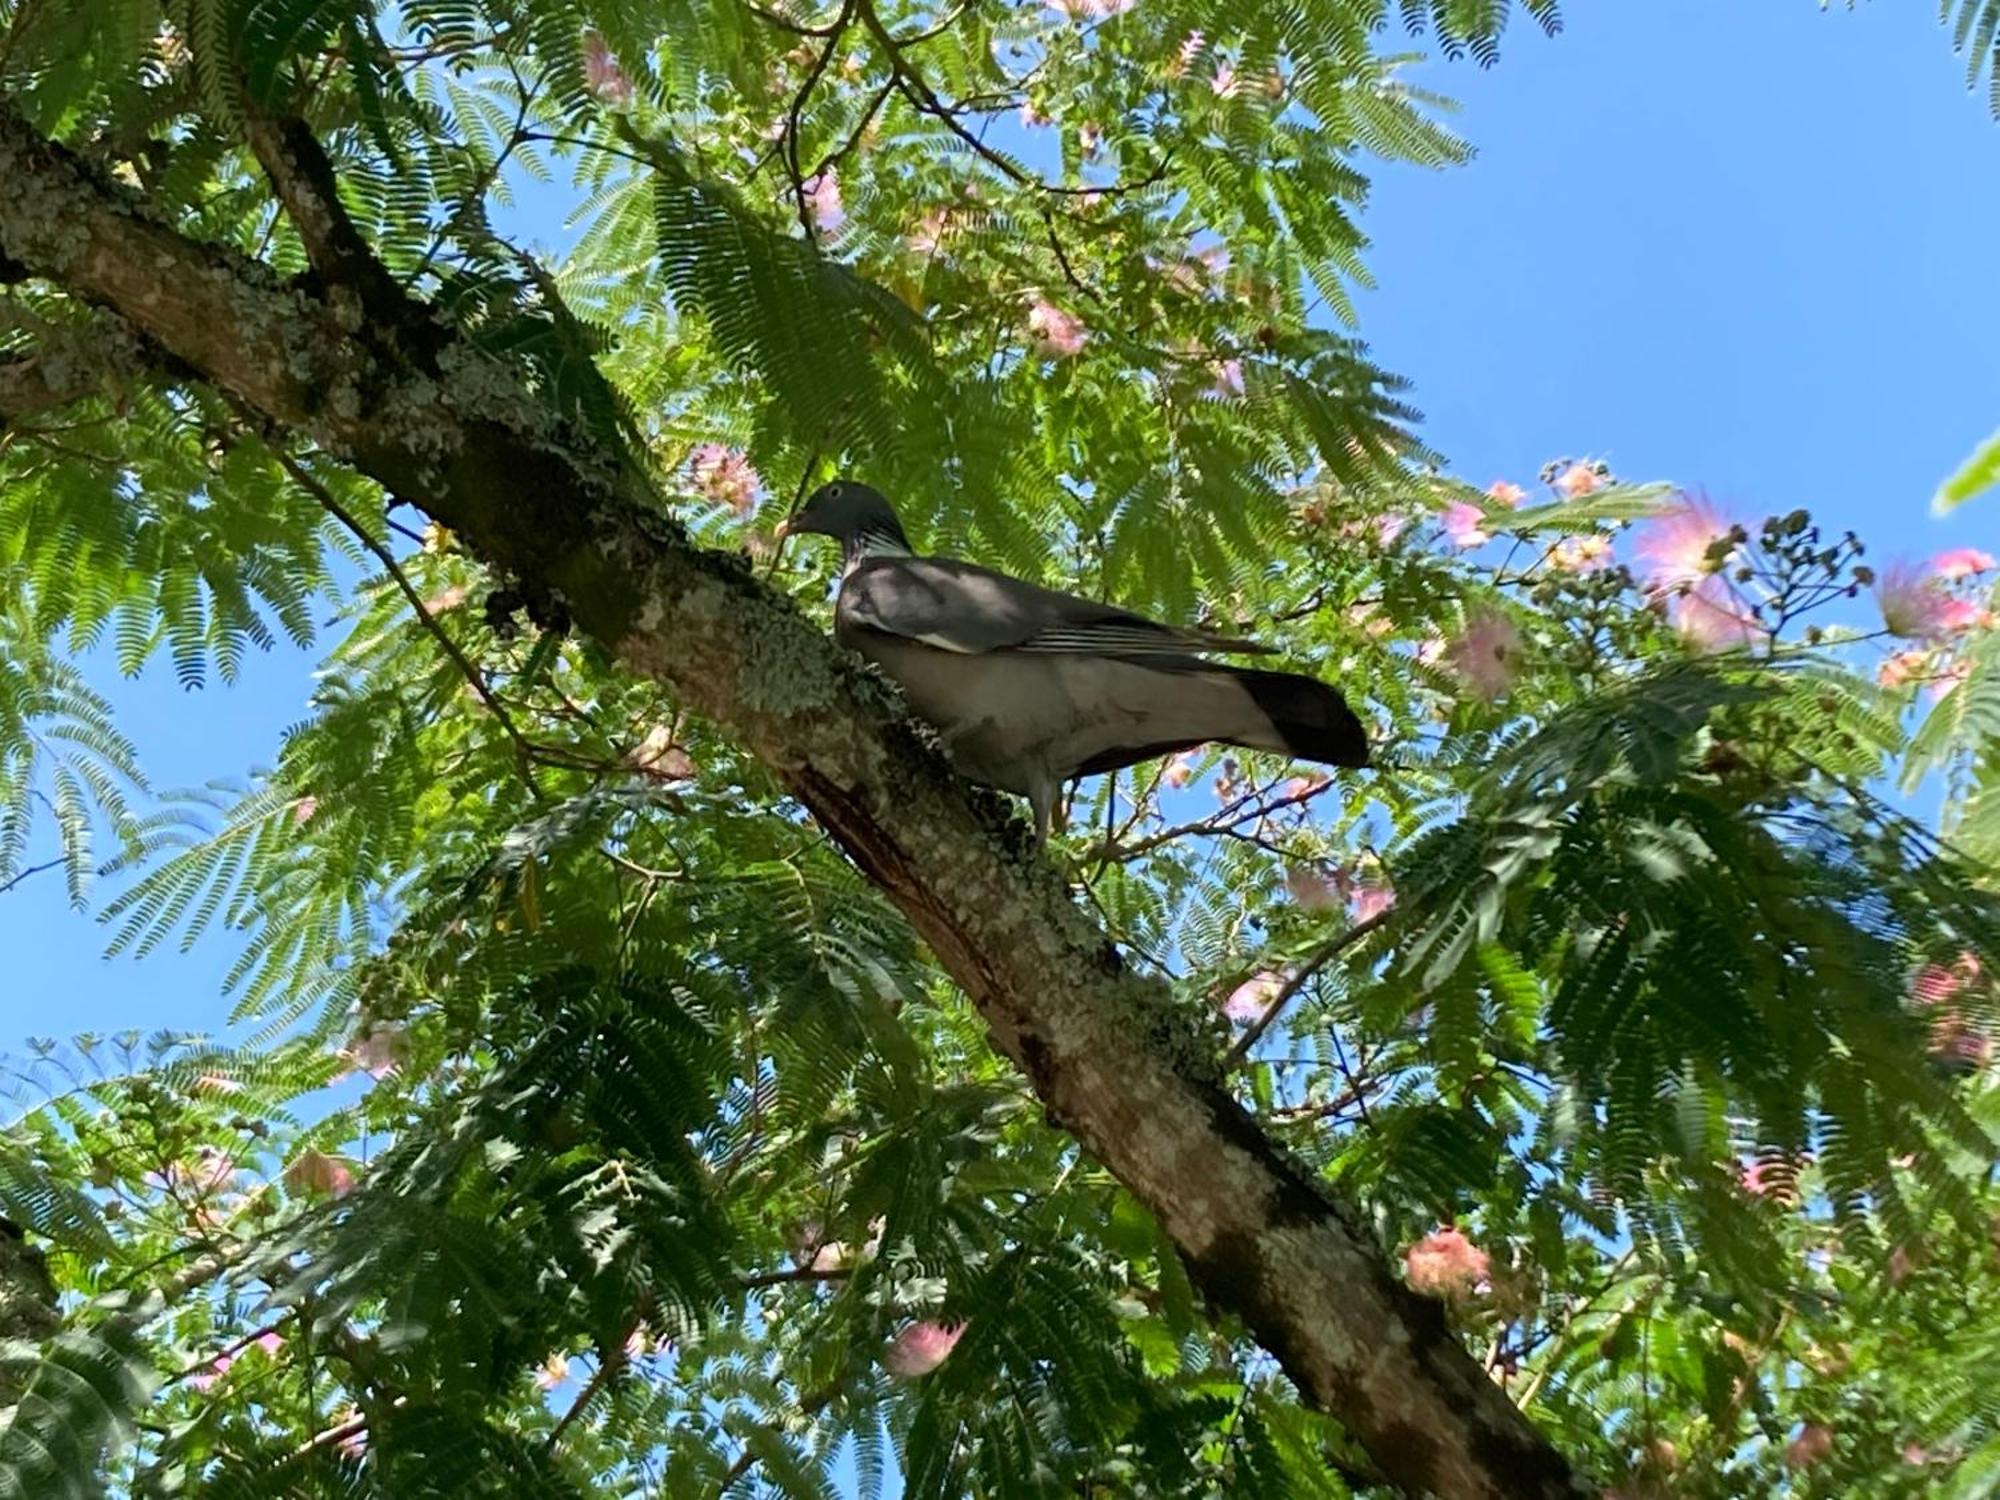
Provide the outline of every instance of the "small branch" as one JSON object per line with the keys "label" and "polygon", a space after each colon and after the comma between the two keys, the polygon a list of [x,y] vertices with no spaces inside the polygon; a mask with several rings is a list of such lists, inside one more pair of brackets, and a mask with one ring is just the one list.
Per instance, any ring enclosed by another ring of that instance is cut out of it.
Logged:
{"label": "small branch", "polygon": [[1222,1059],[1225,1071],[1233,1069],[1243,1062],[1252,1047],[1277,1019],[1305,985],[1333,959],[1348,948],[1387,924],[1394,913],[1393,906],[1353,925],[1336,938],[1325,944],[1295,973]]}
{"label": "small branch", "polygon": [[1289,794],[1268,802],[1257,802],[1256,792],[1248,793],[1223,807],[1207,818],[1178,825],[1130,844],[1107,843],[1087,852],[1082,858],[1101,864],[1120,863],[1182,838],[1200,834],[1226,834],[1246,823],[1260,821],[1274,813],[1305,804],[1333,787],[1334,782],[1330,779],[1317,782],[1303,791]]}
{"label": "small branch", "polygon": [[0,882],[0,894],[6,894],[36,874],[61,867],[64,862],[60,857],[24,869],[4,882]]}
{"label": "small branch", "polygon": [[857,148],[887,99],[895,91],[896,82],[893,76],[865,107],[859,121],[843,144],[825,156],[810,175],[819,176],[838,165]]}
{"label": "small branch", "polygon": [[[757,1460],[754,1450],[747,1445],[724,1476],[719,1493],[724,1494],[753,1467]],[[805,1397],[799,1403],[799,1416],[810,1417],[829,1404],[838,1393],[838,1384],[830,1384],[821,1390]]]}
{"label": "small branch", "polygon": [[426,607],[423,598],[400,567],[390,549],[363,526],[359,519],[344,507],[328,488],[292,455],[279,446],[273,450],[282,466],[381,563],[411,606],[421,627],[427,631],[457,668],[515,745],[521,776],[532,794],[539,798],[542,792],[530,769],[537,757],[537,750],[526,740],[479,670]]}
{"label": "small branch", "polygon": [[1066,281],[1083,296],[1102,305],[1105,299],[1080,278],[1069,259],[1059,233],[1053,213],[1044,208],[1042,215],[1048,241]]}
{"label": "small branch", "polygon": [[408,307],[401,288],[352,223],[338,197],[337,179],[331,161],[309,127],[295,116],[273,117],[253,108],[245,111],[244,138],[262,166],[300,239],[313,269],[326,284],[350,287],[372,313],[392,319]]}
{"label": "small branch", "polygon": [[805,179],[799,149],[799,134],[805,105],[838,48],[851,19],[853,0],[843,8],[832,28],[824,34],[827,40],[790,105],[784,141],[785,155],[797,216],[809,244],[817,244],[818,231],[806,203]]}
{"label": "small branch", "polygon": [[863,25],[883,48],[893,74],[914,106],[939,120],[975,152],[1010,180],[1021,186],[1034,186],[1039,181],[981,139],[959,122],[951,109],[919,74],[912,70],[902,57],[901,45],[878,16],[869,0],[853,0],[853,10]]}
{"label": "small branch", "polygon": [[[317,1433],[293,1452],[293,1458],[303,1458],[320,1449],[347,1441],[360,1436],[368,1430],[369,1422],[365,1413],[358,1413],[353,1417]],[[408,1398],[398,1397],[390,1404],[401,1407]]]}
{"label": "small branch", "polygon": [[591,1403],[607,1383],[623,1371],[630,1362],[624,1348],[644,1319],[634,1318],[626,1326],[614,1349],[600,1350],[597,1368],[576,1399],[558,1420],[544,1442],[544,1452],[552,1451],[568,1428]]}
{"label": "small branch", "polygon": [[1017,185],[1063,196],[1117,196],[1142,189],[1163,180],[1171,164],[1171,154],[1165,156],[1145,178],[1101,187],[1050,183],[1028,172],[964,126],[957,117],[960,112],[938,95],[925,79],[906,63],[902,48],[930,38],[932,32],[902,42],[893,36],[868,0],[853,0],[853,13],[884,49],[894,76],[915,108],[939,120],[975,153]]}
{"label": "small branch", "polygon": [[66,407],[102,392],[145,381],[161,362],[157,354],[152,358],[130,326],[114,316],[98,313],[82,323],[49,322],[10,302],[0,312],[0,323],[12,331],[28,333],[33,341],[25,352],[0,354],[0,435],[24,419]]}
{"label": "small branch", "polygon": [[1330,1117],[1356,1105],[1365,1105],[1367,1093],[1382,1087],[1382,1080],[1373,1077],[1363,1079],[1331,1101],[1278,1108],[1267,1112],[1261,1118],[1276,1123],[1292,1124]]}

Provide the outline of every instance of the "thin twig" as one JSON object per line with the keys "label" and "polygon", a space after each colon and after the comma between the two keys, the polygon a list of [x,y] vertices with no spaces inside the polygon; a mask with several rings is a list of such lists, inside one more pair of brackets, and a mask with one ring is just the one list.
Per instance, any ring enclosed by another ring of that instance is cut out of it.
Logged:
{"label": "thin twig", "polygon": [[11,891],[32,876],[61,866],[65,862],[59,857],[37,865],[28,867],[4,882],[0,882],[0,895]]}
{"label": "thin twig", "polygon": [[566,1430],[590,1404],[608,1382],[622,1372],[630,1362],[625,1347],[644,1319],[634,1318],[626,1327],[615,1348],[608,1351],[600,1349],[597,1367],[577,1398],[557,1421],[544,1442],[544,1452],[552,1451]]}
{"label": "thin twig", "polygon": [[959,111],[949,104],[904,60],[901,49],[922,37],[903,42],[894,37],[868,0],[853,0],[853,14],[885,50],[892,72],[915,107],[940,121],[973,151],[1017,185],[1065,196],[1120,196],[1157,183],[1165,177],[1173,158],[1164,155],[1158,165],[1144,178],[1101,187],[1050,183],[1028,172],[965,127],[957,117]]}
{"label": "thin twig", "polygon": [[[719,1492],[725,1494],[757,1461],[755,1450],[747,1445],[724,1476]],[[809,1418],[831,1402],[838,1393],[838,1384],[830,1384],[821,1390],[803,1398],[799,1404],[799,1414]],[[778,1431],[774,1425],[765,1424],[773,1432]]]}
{"label": "thin twig", "polygon": [[784,154],[798,218],[809,245],[817,245],[818,231],[806,201],[805,179],[799,151],[799,134],[805,105],[839,47],[851,19],[854,0],[843,7],[832,29],[826,33],[827,41],[790,104],[784,140]]}
{"label": "thin twig", "polygon": [[1181,838],[1199,834],[1225,834],[1245,823],[1260,821],[1274,813],[1305,804],[1330,790],[1336,783],[1330,779],[1314,783],[1306,789],[1266,802],[1258,800],[1259,794],[1253,791],[1245,794],[1206,818],[1178,825],[1130,844],[1108,843],[1088,851],[1082,858],[1102,864],[1121,863]]}
{"label": "thin twig", "polygon": [[289,453],[278,447],[274,453],[286,471],[377,558],[410,604],[420,625],[435,639],[515,745],[521,777],[535,797],[543,794],[531,771],[537,755],[534,747],[526,740],[477,667],[444,629],[426,606],[424,600],[398,564],[391,550],[346,509],[324,484]]}
{"label": "thin twig", "polygon": [[1329,962],[1358,941],[1385,926],[1395,913],[1392,906],[1355,924],[1324,945],[1290,978],[1257,1019],[1246,1030],[1222,1060],[1225,1071],[1239,1066],[1250,1050],[1303,988]]}
{"label": "thin twig", "polygon": [[819,177],[836,167],[858,147],[885,102],[896,87],[894,76],[884,85],[864,109],[859,121],[843,144],[826,155],[814,169],[812,176]]}

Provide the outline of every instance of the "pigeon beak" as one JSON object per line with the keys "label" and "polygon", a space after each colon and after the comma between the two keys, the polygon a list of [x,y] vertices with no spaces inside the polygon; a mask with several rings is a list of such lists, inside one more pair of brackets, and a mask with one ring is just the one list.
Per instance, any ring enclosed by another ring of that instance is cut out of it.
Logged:
{"label": "pigeon beak", "polygon": [[774,538],[781,541],[787,538],[792,534],[791,527],[791,520],[787,518],[778,524],[774,532]]}

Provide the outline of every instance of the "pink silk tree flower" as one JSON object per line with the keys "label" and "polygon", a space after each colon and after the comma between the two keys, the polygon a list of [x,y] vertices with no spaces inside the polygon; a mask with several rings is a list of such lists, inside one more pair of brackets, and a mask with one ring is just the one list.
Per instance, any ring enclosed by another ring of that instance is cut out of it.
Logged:
{"label": "pink silk tree flower", "polygon": [[356,1180],[353,1171],[343,1160],[309,1147],[293,1159],[284,1170],[284,1181],[293,1191],[301,1194],[339,1198],[352,1191]]}
{"label": "pink silk tree flower", "polygon": [[1170,760],[1161,775],[1161,782],[1169,788],[1178,789],[1186,787],[1192,779],[1200,757],[1191,752],[1183,752]]}
{"label": "pink silk tree flower", "polygon": [[1729,522],[1700,493],[1685,493],[1677,504],[1653,519],[1640,533],[1638,555],[1650,564],[1645,573],[1647,586],[1655,591],[1696,584],[1716,570],[1708,557],[1715,543],[1731,532]]}
{"label": "pink silk tree flower", "polygon": [[1392,888],[1377,879],[1365,878],[1353,883],[1350,899],[1352,917],[1356,924],[1373,920],[1389,911],[1395,904],[1395,894]]}
{"label": "pink silk tree flower", "polygon": [[1285,976],[1274,971],[1264,970],[1241,983],[1225,999],[1222,1009],[1229,1020],[1242,1024],[1254,1023],[1282,990],[1286,982]]}
{"label": "pink silk tree flower", "polygon": [[1932,675],[1924,690],[1926,698],[1933,703],[1940,702],[1971,676],[1971,663],[1961,656],[1940,669]]}
{"label": "pink silk tree flower", "polygon": [[232,1366],[233,1361],[231,1355],[224,1354],[218,1356],[207,1365],[188,1376],[188,1384],[197,1391],[205,1394],[216,1385]]}
{"label": "pink silk tree flower", "polygon": [[1967,971],[1962,964],[1949,967],[1936,963],[1923,965],[1912,979],[1910,995],[1912,1003],[1923,1008],[1937,1007],[1952,1001],[1964,988],[1968,979],[1977,977],[1977,970]]}
{"label": "pink silk tree flower", "polygon": [[691,481],[696,492],[704,498],[726,505],[739,515],[747,514],[754,506],[761,484],[761,477],[742,452],[717,443],[710,442],[697,445],[690,454]]}
{"label": "pink silk tree flower", "polygon": [[629,109],[634,102],[635,88],[600,34],[593,31],[585,35],[583,53],[586,87],[590,93],[604,103],[616,109]]}
{"label": "pink silk tree flower", "polygon": [[1771,1198],[1780,1202],[1789,1202],[1794,1198],[1796,1189],[1797,1167],[1794,1163],[1775,1157],[1754,1161],[1739,1170],[1739,1182],[1744,1191],[1754,1196]]}
{"label": "pink silk tree flower", "polygon": [[1811,1467],[1822,1462],[1831,1455],[1834,1443],[1834,1430],[1828,1425],[1816,1422],[1807,1422],[1785,1449],[1785,1462],[1788,1467],[1801,1470]]}
{"label": "pink silk tree flower", "polygon": [[1994,621],[1993,612],[1972,600],[1954,596],[1947,599],[1940,611],[1938,621],[1940,634],[1957,634],[1977,628],[1990,628]]}
{"label": "pink silk tree flower", "polygon": [[1606,533],[1590,533],[1562,539],[1549,553],[1549,565],[1559,571],[1585,573],[1601,570],[1612,561],[1613,539]]}
{"label": "pink silk tree flower", "polygon": [[398,1070],[408,1055],[407,1039],[402,1028],[393,1024],[379,1023],[369,1026],[352,1038],[339,1054],[350,1063],[350,1070],[343,1077],[362,1073],[379,1080]]}
{"label": "pink silk tree flower", "polygon": [[1455,1227],[1440,1227],[1410,1246],[1405,1253],[1406,1271],[1409,1284],[1413,1289],[1431,1296],[1451,1297],[1469,1294],[1489,1279],[1490,1261],[1488,1256]]}
{"label": "pink silk tree flower", "polygon": [[1470,694],[1490,703],[1505,693],[1517,674],[1521,651],[1519,631],[1505,615],[1486,610],[1469,620],[1460,636],[1446,648],[1445,659]]}
{"label": "pink silk tree flower", "polygon": [[1484,528],[1485,514],[1478,506],[1462,501],[1448,504],[1442,513],[1441,520],[1446,536],[1460,549],[1470,549],[1483,545],[1492,538]]}
{"label": "pink silk tree flower", "polygon": [[197,1148],[195,1160],[192,1165],[177,1165],[169,1169],[169,1176],[177,1187],[191,1191],[198,1196],[207,1196],[227,1186],[235,1176],[237,1165],[233,1157],[211,1146],[204,1145]]}
{"label": "pink silk tree flower", "polygon": [[830,168],[806,180],[803,185],[805,206],[809,217],[817,229],[830,233],[838,229],[845,218],[836,168]]}
{"label": "pink silk tree flower", "polygon": [[1893,690],[1904,686],[1914,678],[1921,677],[1930,660],[1930,652],[1922,650],[1907,650],[1894,653],[1884,661],[1878,669],[1878,682],[1882,687]]}
{"label": "pink silk tree flower", "polygon": [[1292,901],[1303,910],[1316,912],[1335,909],[1345,903],[1340,879],[1308,865],[1293,865],[1287,869],[1285,877],[1286,890]]}
{"label": "pink silk tree flower", "polygon": [[1672,606],[1673,623],[1681,635],[1700,652],[1711,653],[1746,647],[1768,636],[1754,611],[1719,574],[1709,574],[1686,593],[1674,599]]}
{"label": "pink silk tree flower", "polygon": [[1183,38],[1166,70],[1168,77],[1178,78],[1184,75],[1205,48],[1206,38],[1201,30],[1192,30]]}
{"label": "pink silk tree flower", "polygon": [[1486,491],[1487,496],[1496,503],[1507,508],[1516,508],[1526,497],[1526,491],[1519,485],[1503,480],[1492,484]]}
{"label": "pink silk tree flower", "polygon": [[1876,583],[1876,594],[1885,627],[1891,634],[1908,639],[1929,639],[1945,633],[1954,614],[1952,607],[1955,602],[1937,575],[1925,566],[1899,560],[1885,568]]}
{"label": "pink silk tree flower", "polygon": [[1571,465],[1555,482],[1555,487],[1566,499],[1577,499],[1592,493],[1602,487],[1603,478],[1594,466],[1587,463],[1579,462]]}
{"label": "pink silk tree flower", "polygon": [[905,1378],[917,1378],[932,1372],[949,1356],[964,1332],[964,1324],[948,1325],[932,1321],[921,1321],[911,1324],[894,1338],[882,1353],[882,1363],[891,1374]]}
{"label": "pink silk tree flower", "polygon": [[553,1353],[537,1368],[535,1379],[537,1386],[545,1392],[552,1391],[562,1384],[569,1376],[569,1363],[566,1355],[559,1351]]}
{"label": "pink silk tree flower", "polygon": [[1048,301],[1038,298],[1030,304],[1027,321],[1028,332],[1038,351],[1047,357],[1068,358],[1080,353],[1089,335],[1081,321]]}
{"label": "pink silk tree flower", "polygon": [[1947,581],[1954,581],[1993,570],[1996,565],[1995,556],[1982,550],[1969,547],[1960,547],[1940,553],[1932,560],[1932,569],[1936,576]]}

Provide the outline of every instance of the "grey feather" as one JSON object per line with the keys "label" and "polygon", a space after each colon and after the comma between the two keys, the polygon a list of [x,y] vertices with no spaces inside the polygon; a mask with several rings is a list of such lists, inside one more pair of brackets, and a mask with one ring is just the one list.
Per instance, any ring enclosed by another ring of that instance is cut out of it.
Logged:
{"label": "grey feather", "polygon": [[1009,577],[976,565],[950,559],[878,555],[861,558],[843,580],[839,609],[854,623],[965,655],[1005,650],[1070,653],[1225,652],[1267,654],[1271,649],[1254,642],[1158,623],[1126,610]]}

